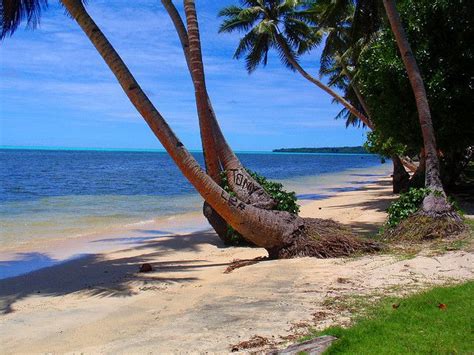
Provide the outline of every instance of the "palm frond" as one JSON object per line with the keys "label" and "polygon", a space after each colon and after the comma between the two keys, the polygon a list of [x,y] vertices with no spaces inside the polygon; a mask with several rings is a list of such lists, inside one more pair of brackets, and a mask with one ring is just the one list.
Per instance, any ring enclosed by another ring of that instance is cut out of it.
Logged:
{"label": "palm frond", "polygon": [[311,50],[316,46],[320,44],[322,37],[321,32],[317,31],[306,23],[298,19],[289,16],[284,19],[284,33],[291,47],[295,49],[298,54],[302,54]]}
{"label": "palm frond", "polygon": [[221,17],[227,17],[222,23],[219,28],[219,33],[226,32],[231,32],[235,31],[244,32],[249,30],[253,26],[260,16],[262,11],[260,7],[242,8],[234,6],[230,6],[221,10],[218,15]]}
{"label": "palm frond", "polygon": [[0,39],[3,39],[7,36],[12,36],[22,21],[26,20],[27,26],[35,28],[39,23],[42,10],[48,6],[48,0],[2,0],[0,7],[0,20],[1,24]]}
{"label": "palm frond", "polygon": [[256,34],[254,31],[250,31],[243,37],[242,37],[236,50],[234,54],[234,58],[236,59],[240,59],[243,55],[249,52],[252,47],[253,44],[256,40]]}
{"label": "palm frond", "polygon": [[381,1],[377,0],[364,0],[362,1],[357,1],[357,3],[354,12],[354,17],[352,29],[352,38],[357,39],[363,38],[367,41],[380,29],[382,22],[382,15],[383,11],[381,7]]}
{"label": "palm frond", "polygon": [[252,44],[245,59],[246,63],[246,68],[249,73],[251,73],[261,64],[266,65],[268,58],[268,52],[272,44],[271,37],[272,35],[269,33],[261,33],[257,35],[256,34],[254,42],[252,40]]}

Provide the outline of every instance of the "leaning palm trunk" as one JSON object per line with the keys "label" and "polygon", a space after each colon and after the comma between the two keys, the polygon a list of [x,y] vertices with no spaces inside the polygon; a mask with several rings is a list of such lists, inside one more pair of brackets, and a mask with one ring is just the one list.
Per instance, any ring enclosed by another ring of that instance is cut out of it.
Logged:
{"label": "leaning palm trunk", "polygon": [[458,215],[453,213],[453,208],[447,201],[445,192],[440,177],[440,165],[437,153],[436,142],[430,109],[424,84],[420,71],[405,32],[394,0],[382,0],[393,32],[414,93],[423,139],[426,158],[425,180],[425,184],[432,192],[423,200],[423,212],[428,215],[434,217],[452,214],[459,219]]}
{"label": "leaning palm trunk", "polygon": [[[189,30],[189,34],[181,17],[171,0],[162,0],[162,3],[170,16],[180,40],[186,61],[194,86],[204,154],[207,170],[215,182],[220,183],[221,179],[220,174],[223,168],[227,173],[227,180],[239,199],[259,207],[270,209],[275,206],[275,202],[247,172],[242,166],[240,162],[228,145],[220,129],[206,88],[200,41],[199,30],[194,2],[185,1],[185,12]],[[230,243],[226,221],[204,201],[203,212],[209,223],[224,242]],[[252,190],[245,188],[252,185]],[[236,176],[243,176],[237,180]]]}
{"label": "leaning palm trunk", "polygon": [[[203,171],[193,156],[189,153],[145,94],[118,54],[86,11],[81,0],[62,0],[63,4],[71,16],[79,25],[95,47],[115,76],[128,98],[142,116],[180,170],[209,205],[214,209],[234,228],[256,244],[267,249],[271,257],[315,256],[324,257],[347,255],[355,251],[373,249],[377,246],[372,243],[353,238],[352,234],[335,223],[330,221],[312,220],[303,219],[286,212],[272,211],[261,209],[245,203],[227,193]],[[329,231],[334,234],[328,238]]]}
{"label": "leaning palm trunk", "polygon": [[188,44],[187,49],[184,54],[189,57],[186,62],[190,64],[190,71],[195,89],[199,94],[196,95],[199,119],[203,128],[201,132],[204,145],[217,147],[220,152],[220,158],[223,166],[227,173],[228,181],[230,186],[238,198],[257,207],[266,208],[270,209],[275,206],[275,202],[251,176],[247,172],[242,166],[237,158],[228,145],[220,129],[206,89],[204,75],[204,70],[197,17],[194,0],[184,0],[184,6],[188,30]]}
{"label": "leaning palm trunk", "polygon": [[372,130],[374,130],[374,126],[369,108],[361,93],[352,76],[347,68],[347,66],[342,59],[341,59],[340,63],[342,67],[342,73],[346,76],[349,81],[349,85],[351,86],[353,90],[356,95],[357,99],[365,112],[366,122],[362,121],[363,122]]}
{"label": "leaning palm trunk", "polygon": [[[270,209],[275,206],[275,202],[251,176],[245,170],[237,157],[229,146],[223,135],[219,125],[205,86],[204,73],[197,16],[195,8],[194,1],[184,1],[185,7],[186,18],[188,25],[188,30],[187,30],[181,17],[171,0],[161,0],[170,17],[174,25],[179,37],[190,74],[193,80],[195,91],[199,91],[202,94],[196,96],[196,101],[198,108],[198,113],[201,126],[207,131],[212,129],[212,132],[201,132],[203,144],[210,144],[216,146],[219,160],[222,167],[227,173],[228,183],[239,199],[258,207]],[[204,143],[204,140],[209,140],[212,139],[212,143]]]}
{"label": "leaning palm trunk", "polygon": [[286,58],[293,68],[300,73],[303,77],[323,90],[344,106],[345,108],[358,118],[365,124],[370,127],[371,123],[369,119],[346,100],[329,87],[323,83],[319,80],[310,75],[298,62],[293,56],[290,51],[285,41],[280,34],[276,34],[276,39],[284,54]]}
{"label": "leaning palm trunk", "polygon": [[[257,207],[271,209],[277,204],[254,179],[249,175],[228,145],[220,129],[206,88],[200,41],[199,30],[194,2],[185,1],[186,18],[189,30],[189,34],[180,15],[171,0],[161,0],[170,17],[178,34],[183,50],[186,61],[195,89],[204,155],[208,171],[221,167],[226,170],[228,183],[238,198]],[[226,243],[231,243],[226,221],[205,201],[202,212],[219,237]],[[216,182],[220,183],[220,171],[212,172],[211,176]],[[207,150],[212,154],[206,154]]]}

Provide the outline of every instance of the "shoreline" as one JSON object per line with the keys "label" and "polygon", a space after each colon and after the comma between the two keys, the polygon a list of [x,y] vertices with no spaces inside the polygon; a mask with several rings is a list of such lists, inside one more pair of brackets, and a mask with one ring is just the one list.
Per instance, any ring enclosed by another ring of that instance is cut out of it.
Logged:
{"label": "shoreline", "polygon": [[[3,353],[57,353],[74,352],[97,353],[228,353],[234,345],[258,335],[279,347],[299,337],[310,327],[320,329],[333,324],[349,324],[351,313],[329,307],[327,302],[355,295],[366,297],[394,292],[408,294],[427,287],[474,279],[474,252],[452,251],[435,258],[421,255],[406,259],[390,255],[372,255],[353,258],[322,259],[306,258],[266,261],[227,273],[223,273],[234,259],[250,259],[265,255],[266,251],[260,248],[225,247],[210,230],[183,234],[156,234],[155,230],[143,233],[144,238],[138,245],[129,243],[129,238],[121,239],[121,248],[84,256],[23,275],[0,280],[0,329]],[[302,207],[302,216],[329,217],[357,228],[382,225],[385,215],[384,208],[392,198],[389,176],[385,176],[357,191],[338,192],[334,197],[323,200],[310,201]],[[146,274],[138,273],[139,266],[145,262],[153,265],[154,271]]]}
{"label": "shoreline", "polygon": [[[121,224],[100,230],[92,230],[81,235],[64,237],[56,237],[32,239],[8,246],[0,245],[0,280],[32,272],[45,267],[49,267],[91,254],[116,251],[125,246],[138,246],[141,242],[162,236],[177,234],[187,234],[207,231],[211,227],[198,208],[196,211],[166,216],[158,216],[143,221]],[[323,201],[337,196],[342,192],[354,192],[364,189],[366,185],[373,183],[382,177],[391,169],[389,164],[381,165],[373,167],[354,169],[348,169],[338,173],[316,175],[276,181],[284,184],[286,190],[296,192],[302,212],[306,210],[306,206],[315,201]],[[151,237],[142,231],[156,231],[155,235]]]}

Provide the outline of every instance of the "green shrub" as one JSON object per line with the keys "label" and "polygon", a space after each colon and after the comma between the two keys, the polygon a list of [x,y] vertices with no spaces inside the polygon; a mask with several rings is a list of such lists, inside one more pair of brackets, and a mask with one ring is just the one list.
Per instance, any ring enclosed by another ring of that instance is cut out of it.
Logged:
{"label": "green shrub", "polygon": [[[295,192],[290,192],[286,191],[281,183],[277,183],[269,180],[263,176],[246,168],[247,171],[255,180],[277,203],[277,204],[274,210],[284,211],[296,214],[298,213],[300,207],[296,202],[297,200]],[[227,227],[227,236],[231,242],[232,245],[238,245],[249,244],[242,236],[229,225]],[[226,173],[224,170],[221,174],[222,181],[221,186],[226,191],[233,196],[236,194],[230,189]]]}
{"label": "green shrub", "polygon": [[388,209],[388,218],[387,225],[390,227],[394,227],[398,225],[402,220],[408,217],[414,213],[418,211],[425,196],[427,196],[430,190],[426,188],[410,188],[408,192],[400,194],[400,196],[398,200],[392,203]]}

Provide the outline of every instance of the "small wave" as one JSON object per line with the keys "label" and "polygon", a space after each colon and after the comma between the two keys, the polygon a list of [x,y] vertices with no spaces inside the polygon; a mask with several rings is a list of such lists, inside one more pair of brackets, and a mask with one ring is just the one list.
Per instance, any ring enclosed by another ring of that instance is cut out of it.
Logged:
{"label": "small wave", "polygon": [[149,219],[151,220],[145,220],[137,222],[125,224],[126,227],[142,225],[151,223],[155,221],[154,219]]}

